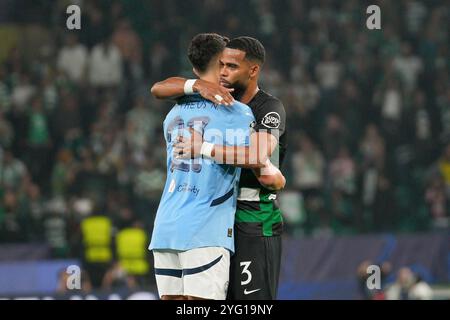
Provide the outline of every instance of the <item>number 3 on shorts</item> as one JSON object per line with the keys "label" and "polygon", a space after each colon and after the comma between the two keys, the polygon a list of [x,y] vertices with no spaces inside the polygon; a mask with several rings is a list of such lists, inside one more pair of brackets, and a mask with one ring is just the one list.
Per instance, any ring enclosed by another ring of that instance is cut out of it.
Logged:
{"label": "number 3 on shorts", "polygon": [[240,266],[243,267],[242,274],[246,274],[247,275],[247,279],[245,281],[241,281],[241,285],[243,286],[248,284],[250,283],[252,279],[252,275],[250,271],[248,269],[251,263],[251,261],[242,261],[244,262],[240,262]]}

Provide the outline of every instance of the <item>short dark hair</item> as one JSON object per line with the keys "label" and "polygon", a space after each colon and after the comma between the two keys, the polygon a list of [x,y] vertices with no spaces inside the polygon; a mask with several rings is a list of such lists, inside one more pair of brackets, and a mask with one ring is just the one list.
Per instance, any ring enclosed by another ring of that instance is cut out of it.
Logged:
{"label": "short dark hair", "polygon": [[235,49],[243,51],[246,53],[245,58],[249,60],[254,60],[258,61],[262,65],[265,61],[265,49],[263,45],[262,45],[260,41],[254,38],[246,36],[242,36],[233,39],[228,43],[226,47],[231,49]]}
{"label": "short dark hair", "polygon": [[228,38],[215,33],[202,33],[197,35],[192,39],[188,48],[188,57],[192,64],[195,69],[202,73],[206,71],[212,59],[224,50],[225,47],[229,40]]}

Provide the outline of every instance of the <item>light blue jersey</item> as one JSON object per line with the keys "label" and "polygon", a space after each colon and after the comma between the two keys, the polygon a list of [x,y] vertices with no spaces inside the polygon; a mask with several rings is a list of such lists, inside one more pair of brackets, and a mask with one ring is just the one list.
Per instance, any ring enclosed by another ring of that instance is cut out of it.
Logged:
{"label": "light blue jersey", "polygon": [[237,188],[241,169],[230,165],[219,165],[208,159],[180,160],[173,158],[173,145],[176,140],[177,135],[189,136],[187,128],[192,127],[197,130],[204,132],[204,140],[215,144],[244,146],[248,145],[251,127],[254,117],[250,108],[242,103],[236,102],[232,107],[218,106],[198,96],[189,96],[182,99],[171,109],[164,122],[164,131],[167,148],[167,179],[156,217],[151,241],[149,249],[162,249],[185,250],[196,248],[214,246],[225,247],[234,253],[234,236],[233,227],[237,196]]}

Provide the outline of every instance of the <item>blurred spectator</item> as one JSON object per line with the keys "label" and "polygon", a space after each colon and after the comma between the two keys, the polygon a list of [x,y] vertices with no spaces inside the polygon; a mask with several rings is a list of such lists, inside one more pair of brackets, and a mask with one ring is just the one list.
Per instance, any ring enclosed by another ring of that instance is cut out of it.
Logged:
{"label": "blurred spectator", "polygon": [[159,42],[155,42],[152,47],[150,51],[149,59],[150,71],[150,79],[153,81],[157,81],[163,77],[163,73],[165,70],[165,66],[171,59],[169,50],[163,43]]}
{"label": "blurred spectator", "polygon": [[325,162],[322,154],[308,136],[302,135],[298,141],[297,149],[292,158],[292,171],[294,175],[294,179],[293,186],[300,191],[303,197],[309,225],[314,225],[324,206],[322,198],[324,185]]}
{"label": "blurred spectator", "polygon": [[131,290],[135,289],[137,286],[136,278],[131,275],[127,274],[126,270],[122,267],[119,262],[114,262],[109,270],[107,270],[103,278],[101,286],[102,290],[121,289],[125,288]]}
{"label": "blurred spectator", "polygon": [[348,134],[347,129],[338,116],[334,114],[330,114],[326,120],[325,129],[322,134],[322,140],[321,142],[324,149],[324,154],[327,161],[329,161],[337,156],[339,151],[341,147],[346,145],[348,140]]}
{"label": "blurred spectator", "polygon": [[367,168],[374,167],[379,170],[381,170],[384,168],[385,158],[385,144],[383,139],[376,125],[374,124],[369,124],[366,128],[365,133],[360,146],[360,150],[362,157],[362,162],[361,164],[363,168]]}
{"label": "blurred spectator", "polygon": [[110,38],[108,38],[93,47],[89,59],[89,83],[95,88],[111,88],[118,87],[122,78],[122,59],[120,51],[115,45]]}
{"label": "blurred spectator", "polygon": [[34,181],[38,181],[43,186],[48,180],[51,162],[50,161],[50,154],[52,143],[50,132],[50,121],[43,108],[41,97],[37,97],[32,100],[31,109],[28,115],[28,122],[27,126],[28,130],[27,135],[27,164]]}
{"label": "blurred spectator", "polygon": [[397,277],[395,282],[389,286],[386,290],[386,300],[409,300],[409,293],[411,288],[415,282],[414,277],[412,270],[406,267],[402,267],[397,273]]}
{"label": "blurred spectator", "polygon": [[4,68],[0,65],[0,114],[8,112],[10,108],[11,102],[10,93],[5,81],[5,72]]}
{"label": "blurred spectator", "polygon": [[44,77],[41,82],[40,89],[39,89],[42,95],[42,98],[45,111],[49,114],[51,114],[56,108],[59,101],[59,93],[55,83],[54,75],[53,74],[49,74],[45,76]]}
{"label": "blurred spectator", "polygon": [[322,99],[324,100],[324,104],[328,107],[328,104],[331,104],[334,98],[343,72],[343,68],[340,62],[336,60],[335,54],[333,48],[329,45],[324,51],[322,56],[322,60],[317,63],[315,70],[315,74],[317,78],[322,91]]}
{"label": "blurred spectator", "polygon": [[128,207],[123,207],[119,209],[118,209],[116,213],[113,216],[114,220],[114,224],[117,228],[118,230],[122,230],[122,229],[131,227],[135,222],[137,218],[132,209]]}
{"label": "blurred spectator", "polygon": [[[18,196],[18,217],[24,239],[27,241],[44,241],[42,223],[45,217],[46,206],[40,187],[28,181],[23,191]],[[65,241],[59,241],[60,245],[64,246]]]}
{"label": "blurred spectator", "polygon": [[15,112],[21,113],[25,112],[26,107],[34,94],[36,90],[35,85],[31,83],[30,75],[26,73],[22,73],[19,77],[17,84],[13,85],[11,93],[11,102],[13,106]]}
{"label": "blurred spectator", "polygon": [[436,99],[436,104],[440,113],[440,119],[442,130],[440,137],[443,141],[450,141],[450,84],[448,84],[447,88],[441,89],[439,90],[440,86],[435,86],[439,89]]}
{"label": "blurred spectator", "polygon": [[257,9],[258,11],[258,16],[260,19],[259,29],[260,33],[264,36],[270,37],[271,36],[278,31],[276,29],[275,17],[273,13],[271,12],[273,11],[270,7],[270,1],[260,1]]}
{"label": "blurred spectator", "polygon": [[85,76],[88,54],[86,47],[78,42],[78,38],[76,33],[71,32],[66,35],[65,46],[60,49],[58,56],[57,65],[60,70],[66,73],[70,80],[77,84],[81,84],[85,80]]}
{"label": "blurred spectator", "polygon": [[336,190],[344,194],[349,195],[353,195],[356,190],[356,167],[354,161],[351,157],[348,150],[346,146],[342,146],[339,151],[336,158],[332,160],[330,164],[329,171],[331,182],[331,187]]}
{"label": "blurred spectator", "polygon": [[67,257],[70,249],[68,246],[68,233],[67,218],[66,216],[67,212],[66,203],[61,199],[53,199],[47,202],[47,209],[43,218],[42,218],[45,240],[48,244],[51,250],[52,257],[57,258],[63,258]]}
{"label": "blurred spectator", "polygon": [[98,3],[94,2],[87,2],[84,10],[86,19],[83,20],[83,26],[81,30],[81,34],[82,42],[86,44],[89,49],[96,45],[103,40],[106,35],[110,32],[110,26],[106,20],[105,16],[102,9],[98,7]]}
{"label": "blurred spectator", "polygon": [[403,111],[403,97],[399,82],[396,78],[391,77],[386,80],[385,88],[383,88],[374,95],[375,99],[379,98],[380,100],[375,102],[376,104],[380,103],[380,107],[382,123],[382,127],[384,131],[385,131],[389,138],[396,138],[391,142],[396,143],[398,142],[399,130],[402,115]]}
{"label": "blurred spectator", "polygon": [[123,19],[117,22],[117,26],[114,32],[113,31],[112,41],[119,50],[124,61],[130,61],[134,55],[141,57],[142,56],[141,47],[141,40],[133,29],[129,20],[127,19]]}
{"label": "blurred spectator", "polygon": [[413,273],[411,269],[407,267],[403,267],[398,271],[397,276],[396,282],[389,286],[386,290],[386,298],[389,300],[431,300],[433,295],[432,291],[429,285],[419,277]]}
{"label": "blurred spectator", "polygon": [[356,221],[356,217],[354,204],[356,192],[356,167],[353,159],[351,158],[347,147],[342,146],[338,153],[337,157],[331,161],[328,169],[329,173],[331,200],[327,210],[332,214],[336,229],[340,232],[353,232],[353,226]]}
{"label": "blurred spectator", "polygon": [[312,80],[308,72],[302,76],[302,80],[297,82],[293,82],[290,86],[286,88],[286,95],[285,104],[288,105],[292,113],[292,117],[288,117],[288,126],[302,128],[307,134],[315,134],[316,116],[318,111],[317,107],[320,99],[320,92],[318,87]]}
{"label": "blurred spectator", "polygon": [[0,111],[0,146],[6,148],[11,148],[14,137],[14,131],[12,125],[7,119],[6,120],[2,111]]}
{"label": "blurred spectator", "polygon": [[19,219],[18,214],[18,200],[16,194],[12,191],[7,189],[3,192],[2,203],[2,217],[0,227],[1,231],[0,233],[0,237],[3,241],[16,242],[22,241],[25,235],[22,231],[20,227]]}
{"label": "blurred spectator", "polygon": [[355,151],[358,141],[359,136],[362,134],[364,125],[365,125],[362,115],[363,111],[363,102],[361,101],[360,90],[354,80],[348,78],[343,81],[341,87],[339,88],[337,102],[332,109],[333,109],[346,125],[349,131],[353,133],[349,138],[348,144],[352,152]]}
{"label": "blurred spectator", "polygon": [[113,258],[112,247],[112,222],[110,218],[104,215],[92,215],[83,219],[81,223],[81,229],[83,237],[84,250],[83,259],[84,265],[89,273],[94,287],[100,287],[104,276]]}
{"label": "blurred spectator", "polygon": [[410,290],[409,294],[408,296],[410,300],[432,300],[433,298],[433,292],[429,284],[425,281],[418,275],[416,275],[415,283],[414,284]]}
{"label": "blurred spectator", "polygon": [[395,56],[393,63],[394,69],[399,73],[404,84],[405,89],[406,93],[410,93],[416,88],[418,77],[423,67],[421,59],[418,56],[414,55],[410,44],[406,42],[402,44],[401,55]]}
{"label": "blurred spectator", "polygon": [[297,152],[295,152],[292,158],[292,162],[294,177],[294,186],[307,194],[309,190],[313,193],[319,191],[323,186],[324,180],[323,176],[325,167],[324,159],[322,154],[308,136],[302,135],[298,142]]}
{"label": "blurred spectator", "polygon": [[[426,143],[430,141],[432,137],[430,117],[426,104],[426,97],[422,91],[416,91],[413,97],[413,106],[415,113],[416,118],[415,121],[415,134],[416,140],[420,143]],[[419,148],[422,150],[424,148]]]}
{"label": "blurred spectator", "polygon": [[156,158],[147,157],[147,159],[140,166],[136,174],[133,186],[136,200],[134,202],[137,215],[145,224],[148,230],[152,230],[153,223],[156,213],[161,193],[164,188],[164,180],[165,172],[158,166],[156,166]]}
{"label": "blurred spectator", "polygon": [[127,279],[128,285],[143,285],[148,283],[148,278],[150,271],[150,266],[148,261],[149,257],[149,253],[147,249],[149,239],[146,229],[144,229],[142,223],[137,219],[132,225],[117,232],[115,236],[116,256],[121,268],[123,268],[124,273],[128,275]]}
{"label": "blurred spectator", "polygon": [[303,105],[307,112],[313,111],[316,107],[319,101],[320,95],[319,90],[317,86],[311,79],[309,74],[305,73],[303,77],[301,82],[293,85],[294,95],[297,101],[302,105]]}
{"label": "blurred spectator", "polygon": [[450,143],[448,143],[445,147],[443,151],[442,157],[440,159],[438,163],[440,173],[443,177],[446,185],[446,189],[447,196],[449,195],[450,191]]}
{"label": "blurred spectator", "polygon": [[362,215],[358,216],[358,225],[367,225],[377,230],[382,230],[388,227],[393,220],[392,213],[392,198],[390,192],[392,191],[390,183],[386,174],[385,165],[386,157],[384,140],[375,124],[370,124],[366,126],[365,134],[360,145],[360,164],[361,182],[360,197],[362,206],[358,209],[363,210]]}
{"label": "blurred spectator", "polygon": [[271,93],[276,96],[278,96],[283,92],[281,92],[283,84],[282,81],[282,76],[280,72],[273,66],[268,58],[267,57],[264,67],[261,72],[260,80],[263,85],[271,88]]}
{"label": "blurred spectator", "polygon": [[422,30],[423,25],[427,14],[428,9],[424,4],[419,1],[406,1],[406,24],[409,34],[414,35],[418,35],[419,31]]}
{"label": "blurred spectator", "polygon": [[14,157],[11,150],[5,149],[3,153],[0,164],[0,179],[1,185],[5,188],[13,190],[18,190],[24,181],[28,174],[27,169],[23,162],[19,159]]}
{"label": "blurred spectator", "polygon": [[76,170],[76,164],[74,160],[71,150],[63,149],[58,152],[56,164],[53,168],[51,179],[52,191],[52,196],[56,198],[67,198],[70,186],[73,182],[75,178]]}
{"label": "blurred spectator", "polygon": [[43,108],[42,101],[43,100],[39,97],[32,99],[30,114],[29,112],[29,120],[28,129],[29,127],[28,136],[28,143],[30,147],[44,147],[50,145],[50,130],[48,117]]}
{"label": "blurred spectator", "polygon": [[154,140],[154,132],[161,122],[160,116],[153,113],[148,107],[143,97],[136,97],[133,109],[128,112],[126,116],[127,141],[129,146],[134,150],[139,151],[145,150]]}
{"label": "blurred spectator", "polygon": [[448,197],[446,197],[446,192],[445,181],[441,175],[435,175],[431,180],[425,192],[425,199],[427,203],[429,211],[433,220],[434,226],[443,226],[445,227],[450,225],[449,222],[450,217],[449,214],[450,211],[448,206],[449,202]]}
{"label": "blurred spectator", "polygon": [[290,79],[295,82],[298,82],[305,78],[304,77],[306,72],[306,67],[309,61],[311,53],[311,48],[306,45],[304,35],[302,31],[298,29],[293,29],[290,31],[291,53],[291,62]]}

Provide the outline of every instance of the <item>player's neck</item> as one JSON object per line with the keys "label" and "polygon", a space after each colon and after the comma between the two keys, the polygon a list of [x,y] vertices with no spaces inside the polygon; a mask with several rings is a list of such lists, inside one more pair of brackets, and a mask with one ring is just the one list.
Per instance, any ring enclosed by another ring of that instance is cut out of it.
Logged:
{"label": "player's neck", "polygon": [[253,82],[255,83],[250,83],[243,94],[242,94],[240,99],[239,99],[242,103],[247,104],[252,100],[257,93],[258,93],[259,89],[257,82]]}
{"label": "player's neck", "polygon": [[208,73],[206,73],[200,76],[200,79],[206,81],[214,83],[217,83],[218,81],[218,77],[216,73],[212,72]]}

